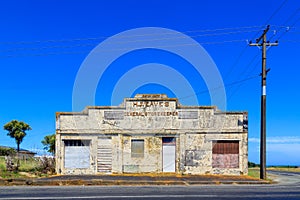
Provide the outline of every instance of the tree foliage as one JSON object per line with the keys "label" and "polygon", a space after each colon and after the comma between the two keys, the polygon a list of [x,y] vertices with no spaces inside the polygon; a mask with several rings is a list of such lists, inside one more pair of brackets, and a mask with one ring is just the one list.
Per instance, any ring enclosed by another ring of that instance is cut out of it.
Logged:
{"label": "tree foliage", "polygon": [[253,162],[248,161],[248,166],[249,168],[260,167],[260,165]]}
{"label": "tree foliage", "polygon": [[53,135],[49,135],[45,136],[43,140],[41,141],[44,146],[46,146],[43,148],[53,155],[55,154],[55,134],[51,134]]}
{"label": "tree foliage", "polygon": [[6,147],[0,147],[0,156],[12,156],[16,155],[16,150],[12,148]]}
{"label": "tree foliage", "polygon": [[8,131],[7,135],[11,137],[12,138],[14,138],[17,144],[17,150],[19,153],[20,147],[21,142],[22,144],[23,139],[26,135],[26,131],[32,130],[31,129],[31,127],[27,124],[24,122],[16,120],[13,120],[4,125],[4,130]]}

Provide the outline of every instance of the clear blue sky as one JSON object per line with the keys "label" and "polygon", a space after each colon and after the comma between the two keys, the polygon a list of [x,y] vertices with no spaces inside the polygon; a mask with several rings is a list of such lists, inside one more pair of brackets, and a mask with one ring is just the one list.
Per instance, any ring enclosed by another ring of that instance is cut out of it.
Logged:
{"label": "clear blue sky", "polygon": [[[164,1],[160,0],[146,1],[135,0],[121,1],[93,1],[89,0],[81,1],[36,0],[20,1],[11,0],[0,2],[0,87],[1,91],[0,122],[1,126],[13,119],[23,120],[31,125],[33,130],[29,132],[20,147],[30,149],[42,149],[41,141],[44,136],[55,132],[55,111],[72,111],[72,91],[77,72],[90,51],[107,38],[127,30],[144,27],[158,27],[171,29],[186,34],[202,45],[214,61],[224,81],[227,98],[227,110],[245,110],[249,112],[249,160],[259,163],[260,97],[260,77],[258,76],[261,71],[260,51],[257,47],[247,47],[247,40],[255,40],[262,32],[266,24],[272,25],[268,35],[272,42],[279,39],[279,46],[268,49],[267,67],[271,68],[267,82],[267,141],[267,164],[291,164],[300,165],[300,105],[299,79],[300,65],[300,0],[260,0],[246,1],[234,0],[220,1],[216,0],[204,1]],[[161,63],[174,69],[186,78],[198,93],[199,104],[209,105],[211,101],[206,85],[201,77],[195,73],[188,62],[169,52],[153,49],[145,49],[124,54],[109,66],[99,82],[95,99],[97,105],[110,105],[110,99],[114,86],[122,75],[138,65],[150,63]],[[182,104],[190,104],[189,98],[184,98],[184,93],[175,93],[163,84],[153,84],[141,85],[134,93],[166,93],[172,97],[177,96]],[[0,145],[8,145],[15,146],[15,141],[7,136],[3,129],[0,133]],[[162,73],[158,67],[157,74]],[[128,42],[135,42],[132,38]],[[119,99],[125,97],[120,94]],[[181,86],[177,84],[179,91]]]}

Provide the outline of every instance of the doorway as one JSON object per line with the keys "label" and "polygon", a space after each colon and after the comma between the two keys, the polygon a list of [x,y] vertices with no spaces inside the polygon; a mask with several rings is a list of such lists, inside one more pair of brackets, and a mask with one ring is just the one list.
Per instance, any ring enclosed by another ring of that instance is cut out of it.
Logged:
{"label": "doorway", "polygon": [[110,137],[100,137],[98,138],[97,155],[97,172],[106,173],[111,173],[112,169],[112,138]]}
{"label": "doorway", "polygon": [[162,140],[162,150],[163,168],[163,172],[175,172],[175,168],[176,150],[176,138],[172,137],[163,137]]}

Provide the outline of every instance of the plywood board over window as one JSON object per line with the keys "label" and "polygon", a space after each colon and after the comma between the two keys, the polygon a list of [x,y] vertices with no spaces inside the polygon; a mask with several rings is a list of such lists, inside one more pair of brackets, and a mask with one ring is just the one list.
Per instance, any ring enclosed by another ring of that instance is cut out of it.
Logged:
{"label": "plywood board over window", "polygon": [[65,158],[64,167],[67,168],[73,169],[78,168],[89,168],[90,166],[90,140],[64,140],[65,150]]}
{"label": "plywood board over window", "polygon": [[215,168],[238,168],[239,166],[239,141],[223,140],[219,140],[217,141],[213,141],[212,156],[212,167]]}
{"label": "plywood board over window", "polygon": [[132,139],[131,142],[131,157],[144,157],[144,140],[142,139]]}

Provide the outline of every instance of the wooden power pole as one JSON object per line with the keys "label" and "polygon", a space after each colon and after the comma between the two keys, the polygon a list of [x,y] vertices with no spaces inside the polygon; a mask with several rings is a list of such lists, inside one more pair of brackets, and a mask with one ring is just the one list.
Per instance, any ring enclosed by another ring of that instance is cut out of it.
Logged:
{"label": "wooden power pole", "polygon": [[262,85],[261,104],[261,126],[260,153],[260,178],[262,179],[266,179],[266,127],[266,80],[267,74],[270,69],[266,69],[266,47],[269,46],[277,46],[278,42],[276,41],[275,43],[271,43],[267,41],[267,32],[268,32],[270,28],[269,24],[261,36],[257,39],[256,38],[256,43],[252,43],[250,42],[249,46],[255,46],[262,47],[262,70],[261,77],[262,75],[261,83],[262,81],[261,87]]}

